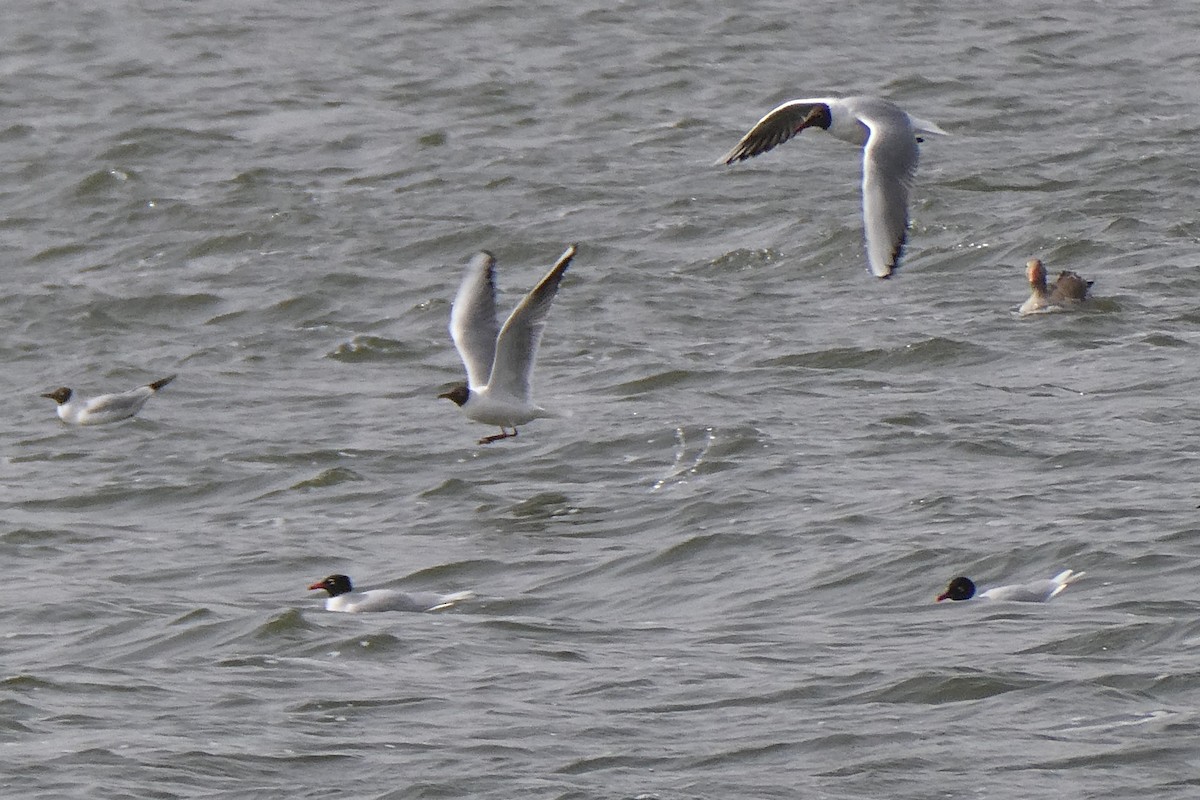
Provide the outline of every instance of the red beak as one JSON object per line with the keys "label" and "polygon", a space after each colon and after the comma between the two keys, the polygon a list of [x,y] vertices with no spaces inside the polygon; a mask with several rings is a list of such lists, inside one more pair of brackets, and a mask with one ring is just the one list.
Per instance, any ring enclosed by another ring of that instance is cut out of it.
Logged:
{"label": "red beak", "polygon": [[309,590],[317,590],[325,588],[323,582],[318,582],[313,584],[308,587]]}
{"label": "red beak", "polygon": [[948,593],[944,593],[939,595],[935,598],[935,602],[940,602],[944,600],[948,599],[949,595]]}

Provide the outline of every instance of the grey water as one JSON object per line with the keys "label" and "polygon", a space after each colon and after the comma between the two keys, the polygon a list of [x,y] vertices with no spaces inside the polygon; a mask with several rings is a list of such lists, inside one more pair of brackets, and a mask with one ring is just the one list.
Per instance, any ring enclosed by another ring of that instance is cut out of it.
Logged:
{"label": "grey water", "polygon": [[[1191,2],[594,2],[34,2],[13,0],[0,30],[0,363],[4,363],[0,525],[0,796],[15,798],[989,798],[1194,798],[1200,790],[1200,523],[1198,108],[1200,19]],[[897,277],[879,282],[865,271],[857,151],[817,131],[735,168],[712,164],[767,110],[788,98],[879,93],[951,133],[923,143],[907,251]],[[497,254],[502,308],[510,309],[571,241],[581,246],[550,316],[535,378],[536,399],[561,414],[523,427],[517,439],[477,446],[488,430],[436,396],[463,376],[445,326],[463,267],[479,248]],[[365,586],[477,593],[475,600],[438,614],[330,615],[308,584],[339,571]],[[174,372],[180,376],[127,424],[67,429],[40,394],[65,384],[85,393],[127,389]],[[957,573],[986,584],[1048,577],[1068,567],[1088,574],[1048,605],[932,603]],[[1095,300],[1079,312],[1018,319],[1027,258],[1094,279]]]}

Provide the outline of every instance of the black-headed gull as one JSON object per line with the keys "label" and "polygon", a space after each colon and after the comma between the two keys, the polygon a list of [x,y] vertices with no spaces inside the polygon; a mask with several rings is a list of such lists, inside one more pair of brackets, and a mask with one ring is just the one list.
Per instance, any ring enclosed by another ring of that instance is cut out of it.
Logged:
{"label": "black-headed gull", "polygon": [[406,593],[397,590],[383,589],[355,591],[348,575],[335,574],[309,586],[309,590],[325,590],[329,595],[324,604],[327,611],[351,613],[393,611],[423,612],[445,609],[474,596],[473,592],[465,591],[444,595],[431,592]]}
{"label": "black-headed gull", "polygon": [[1054,282],[1047,287],[1047,272],[1040,259],[1031,259],[1026,266],[1026,276],[1029,282],[1031,295],[1020,307],[1018,311],[1021,316],[1059,310],[1078,305],[1085,300],[1093,281],[1087,281],[1073,271],[1061,271]]}
{"label": "black-headed gull", "polygon": [[175,374],[162,379],[126,392],[102,395],[90,398],[79,398],[69,387],[61,387],[52,392],[40,396],[56,400],[58,417],[65,423],[79,425],[94,425],[116,422],[133,417],[154,394],[175,379]]}
{"label": "black-headed gull", "polygon": [[480,252],[470,261],[452,307],[450,333],[467,371],[468,383],[438,396],[457,404],[469,419],[501,427],[501,434],[485,437],[478,441],[483,444],[518,435],[517,427],[534,419],[553,415],[535,404],[531,398],[530,381],[546,318],[565,272],[576,253],[577,246],[571,244],[534,289],[516,306],[502,327],[497,323],[495,293],[495,258],[488,252]]}
{"label": "black-headed gull", "polygon": [[810,127],[821,128],[837,138],[863,148],[862,200],[868,261],[873,274],[880,278],[888,278],[896,268],[907,237],[909,192],[914,180],[919,158],[919,134],[947,134],[936,124],[912,117],[890,101],[878,97],[855,96],[843,98],[823,98],[791,100],[778,106],[762,118],[718,163],[730,164],[767,152]]}
{"label": "black-headed gull", "polygon": [[1027,583],[998,586],[977,594],[975,585],[968,577],[960,576],[952,579],[944,592],[936,597],[936,603],[945,600],[959,601],[977,599],[1024,602],[1045,602],[1058,595],[1069,585],[1084,576],[1085,572],[1075,572],[1068,569],[1051,578]]}

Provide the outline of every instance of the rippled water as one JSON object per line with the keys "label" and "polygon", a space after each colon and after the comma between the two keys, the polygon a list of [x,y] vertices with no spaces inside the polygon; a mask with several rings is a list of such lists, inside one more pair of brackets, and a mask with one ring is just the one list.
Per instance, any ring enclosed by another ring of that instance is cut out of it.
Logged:
{"label": "rippled water", "polygon": [[[0,693],[0,787],[7,798],[442,798],[447,797],[1192,798],[1198,790],[1197,466],[1200,226],[1196,216],[1197,19],[1189,3],[909,3],[668,3],[655,4],[269,3],[11,3],[0,41],[0,247],[7,280],[0,304],[7,415],[0,553],[7,570]],[[856,152],[816,133],[733,169],[711,165],[765,110],[789,97],[880,92],[952,133],[924,143],[908,252],[898,277],[881,283],[864,271]],[[477,447],[486,432],[435,396],[462,375],[445,327],[463,264],[480,247],[495,251],[507,309],[573,240],[581,247],[551,315],[537,376],[537,397],[565,416],[531,423],[517,440]],[[364,584],[479,593],[449,614],[332,615],[304,587],[333,571]],[[65,429],[39,394],[64,383],[89,393],[130,387],[177,371],[180,377],[129,424]],[[1048,606],[932,604],[934,594],[959,572],[984,582],[1047,577],[1068,566],[1089,575]],[[1018,320],[1026,258],[1095,279],[1096,302],[1082,312]]]}

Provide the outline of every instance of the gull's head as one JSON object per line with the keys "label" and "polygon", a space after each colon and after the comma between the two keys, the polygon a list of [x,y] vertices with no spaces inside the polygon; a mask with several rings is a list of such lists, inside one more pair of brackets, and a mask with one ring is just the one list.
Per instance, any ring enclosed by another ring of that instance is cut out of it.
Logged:
{"label": "gull's head", "polygon": [[952,579],[944,592],[936,597],[935,601],[940,602],[948,599],[954,601],[969,599],[974,596],[976,588],[974,583],[968,578],[964,576],[960,576]]}
{"label": "gull's head", "polygon": [[797,126],[796,133],[810,127],[818,127],[828,131],[832,123],[832,117],[828,105],[822,103],[816,105]]}
{"label": "gull's head", "polygon": [[349,577],[341,574],[335,574],[326,577],[321,581],[310,585],[308,590],[325,590],[332,597],[334,597],[352,592],[352,585]]}
{"label": "gull's head", "polygon": [[461,407],[468,401],[470,390],[466,384],[460,384],[450,391],[439,395],[439,399],[448,399],[452,401],[457,405]]}
{"label": "gull's head", "polygon": [[72,396],[73,393],[71,389],[67,387],[60,387],[52,392],[43,394],[40,396],[54,400],[60,405],[68,402]]}
{"label": "gull's head", "polygon": [[1044,288],[1046,283],[1046,278],[1047,274],[1042,262],[1038,259],[1033,259],[1027,262],[1026,271],[1026,275],[1031,286]]}

